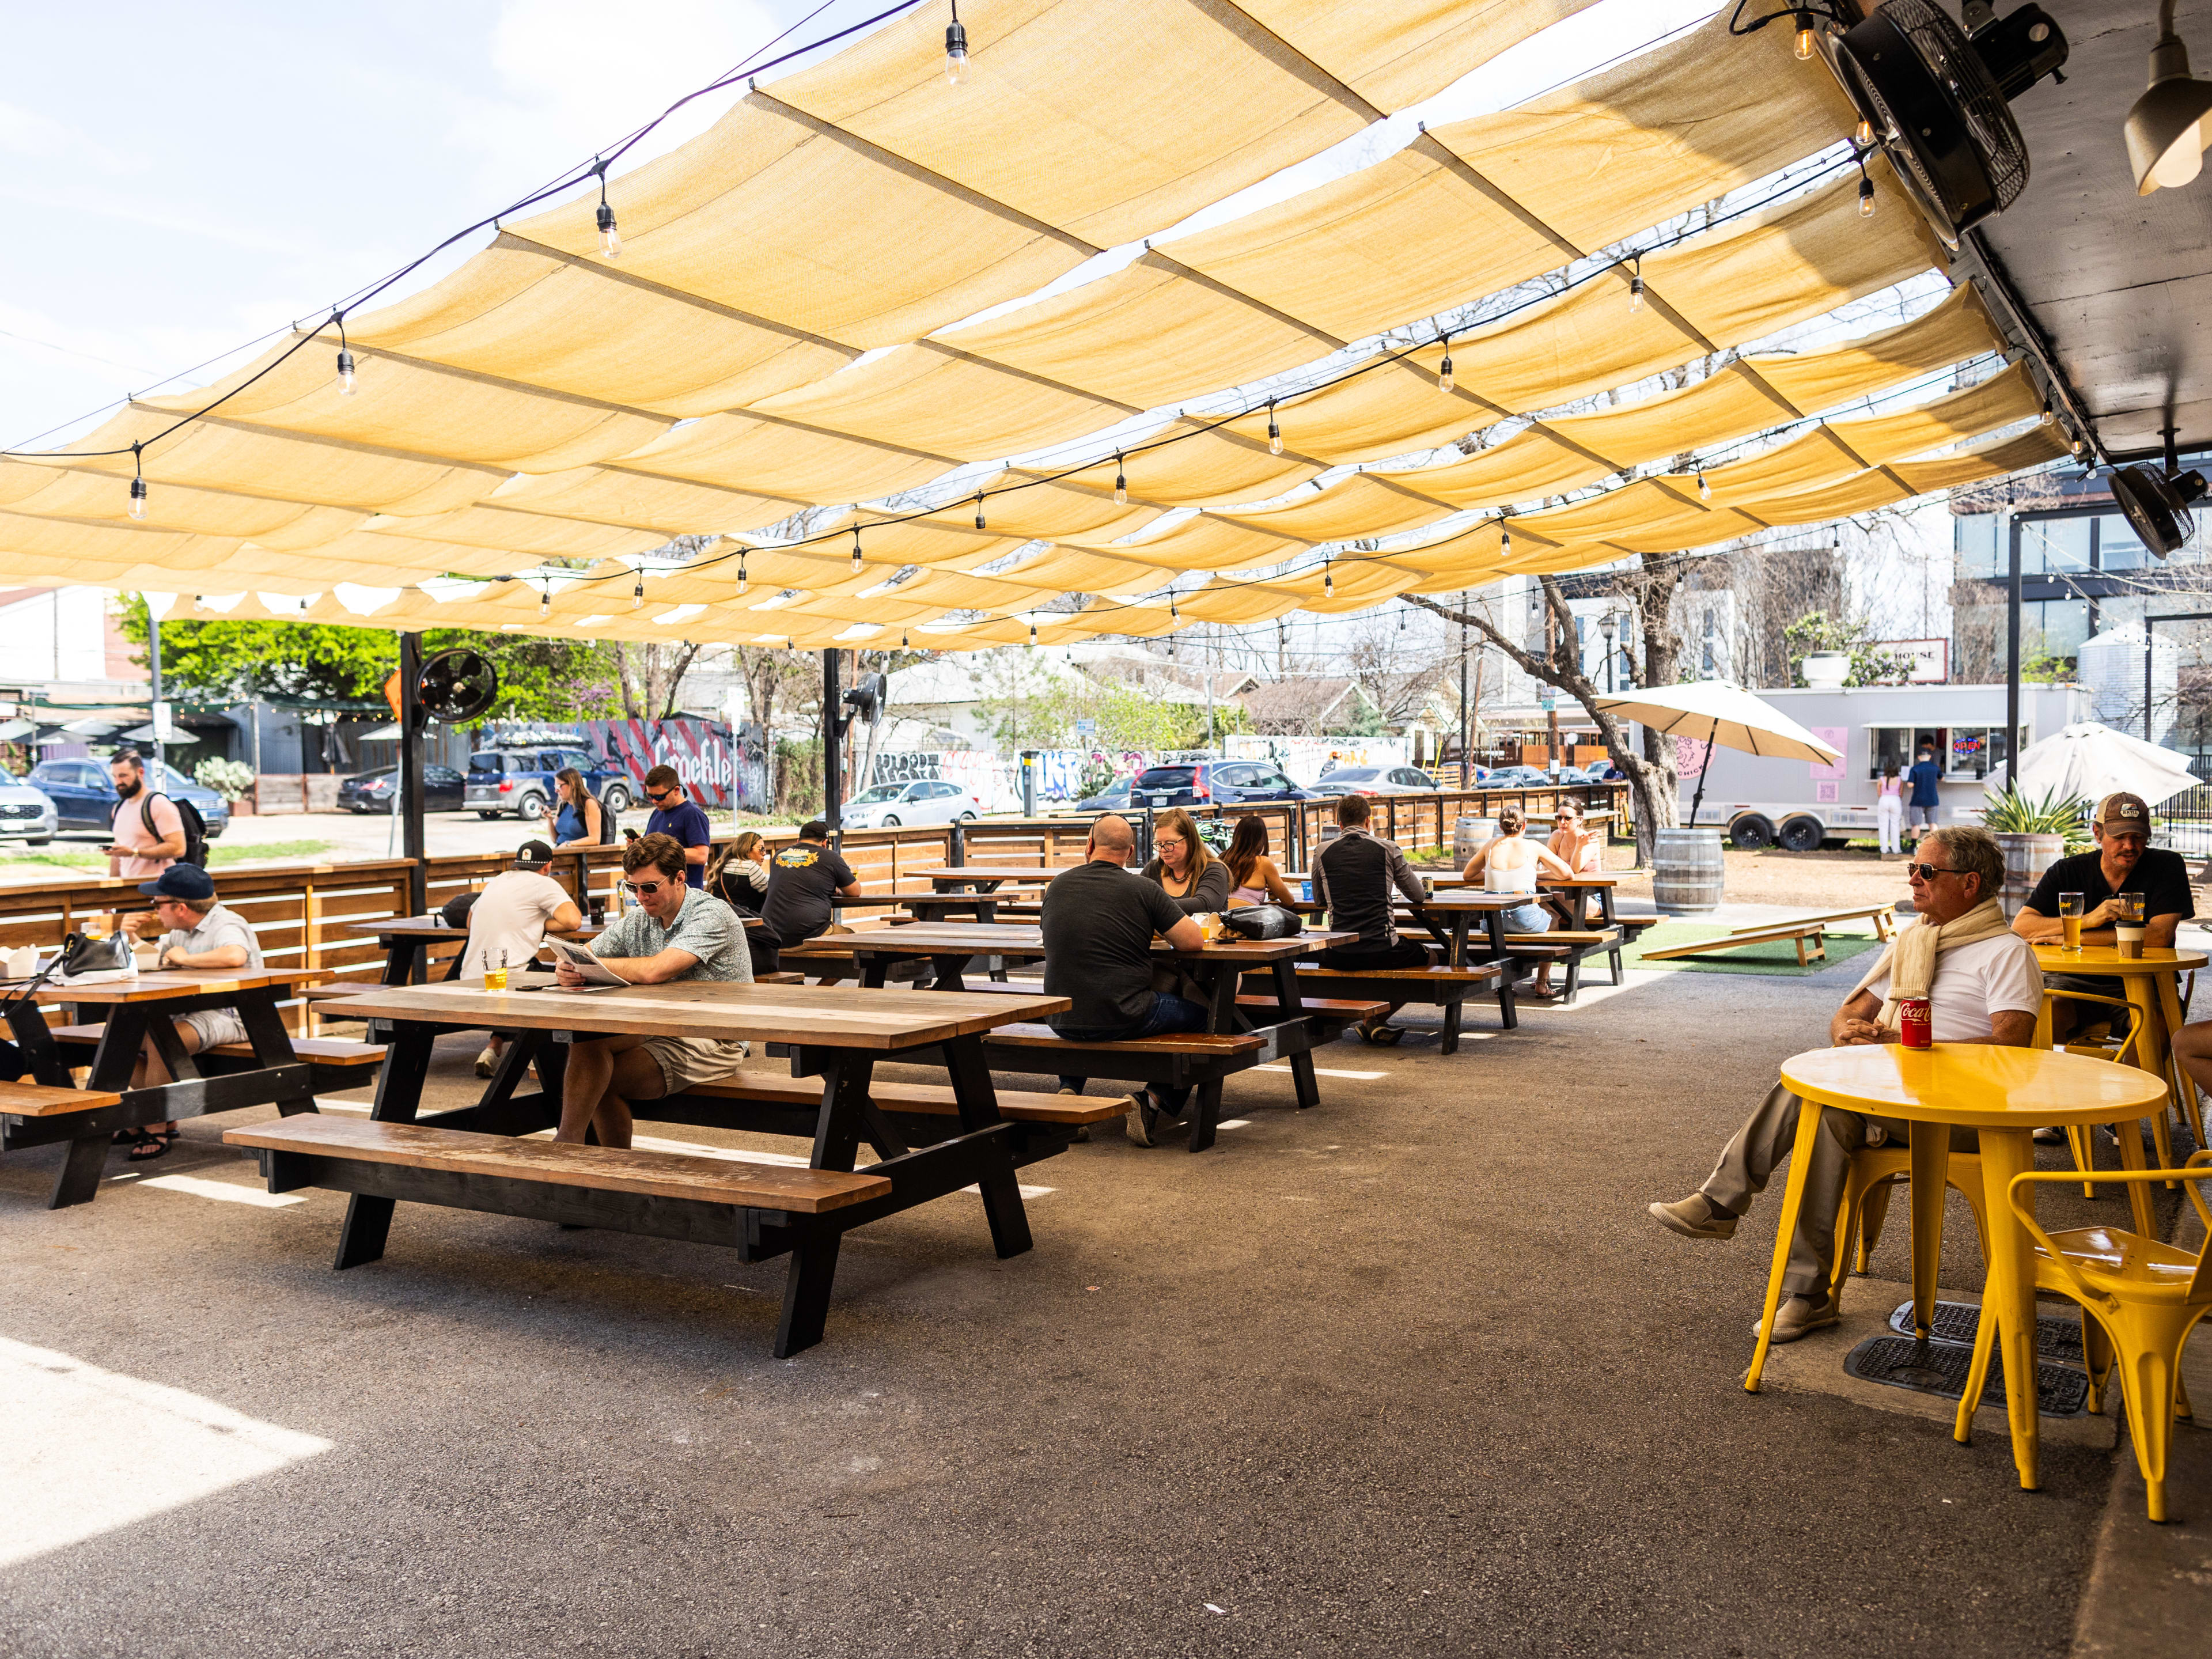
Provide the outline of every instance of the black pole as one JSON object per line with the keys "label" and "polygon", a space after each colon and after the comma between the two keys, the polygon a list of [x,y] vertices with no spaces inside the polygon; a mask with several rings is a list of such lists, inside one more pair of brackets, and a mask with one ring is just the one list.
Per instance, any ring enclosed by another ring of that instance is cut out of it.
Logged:
{"label": "black pole", "polygon": [[2006,760],[2008,784],[2017,788],[2017,751],[2021,721],[2021,641],[2022,607],[2022,568],[2021,524],[2016,517],[2009,520],[2008,554],[2008,651]]}
{"label": "black pole", "polygon": [[[1459,702],[1458,735],[1462,789],[1472,786],[1472,772],[1468,712],[1468,627],[1463,619],[1460,626]],[[1460,598],[1460,610],[1463,618],[1467,611],[1467,592],[1462,590]]]}
{"label": "black pole", "polygon": [[[410,914],[419,915],[427,909],[427,854],[424,808],[424,728],[426,718],[421,702],[422,635],[412,632],[400,635],[400,726],[398,785],[401,808],[403,856],[412,862],[409,875]],[[419,969],[421,952],[415,957]]]}
{"label": "black pole", "polygon": [[1700,769],[1698,786],[1693,794],[1692,812],[1687,827],[1695,828],[1702,799],[1702,796],[1711,763],[1717,736],[1718,719],[1716,714],[1709,733],[1708,747]]}
{"label": "black pole", "polygon": [[154,733],[151,748],[154,763],[152,792],[167,792],[165,750],[162,731],[162,707],[164,697],[160,617],[155,615],[149,603],[148,609],[150,685],[149,721]]}
{"label": "black pole", "polygon": [[823,817],[834,838],[842,828],[841,726],[842,704],[838,652],[831,647],[823,653],[823,754],[824,801]]}
{"label": "black pole", "polygon": [[2158,623],[2212,620],[2212,612],[2145,614],[2144,621],[2146,659],[2144,675],[2144,739],[2154,743],[2152,712],[2154,692],[2153,677],[2154,628]]}

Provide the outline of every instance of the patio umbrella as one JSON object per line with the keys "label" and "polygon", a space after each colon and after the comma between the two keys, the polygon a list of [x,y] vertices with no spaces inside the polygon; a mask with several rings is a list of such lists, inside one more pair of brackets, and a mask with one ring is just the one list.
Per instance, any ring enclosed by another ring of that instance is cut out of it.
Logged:
{"label": "patio umbrella", "polygon": [[[1669,735],[1686,735],[1762,757],[1798,759],[1832,765],[1842,755],[1770,704],[1729,682],[1715,680],[1647,689],[1596,699],[1597,708]],[[1702,799],[1705,773],[1701,769],[1689,825],[1694,827]]]}
{"label": "patio umbrella", "polygon": [[[2023,794],[2054,792],[2057,799],[2081,796],[2093,801],[2118,790],[2135,793],[2153,807],[2197,782],[2185,756],[2095,722],[2081,722],[2064,726],[2061,731],[2031,745],[2020,757],[2019,788]],[[1995,788],[2009,777],[2009,767],[2002,764],[1991,770],[1987,785]]]}

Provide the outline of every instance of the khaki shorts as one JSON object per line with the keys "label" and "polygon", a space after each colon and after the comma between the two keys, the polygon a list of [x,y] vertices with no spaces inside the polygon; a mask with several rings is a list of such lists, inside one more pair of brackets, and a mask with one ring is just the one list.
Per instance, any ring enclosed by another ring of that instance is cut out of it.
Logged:
{"label": "khaki shorts", "polygon": [[199,1040],[195,1052],[202,1052],[222,1043],[247,1041],[247,1035],[240,1017],[232,1010],[217,1008],[202,1010],[176,1017],[176,1024],[191,1028]]}
{"label": "khaki shorts", "polygon": [[741,1043],[733,1040],[668,1037],[648,1037],[637,1047],[651,1057],[659,1068],[665,1094],[676,1094],[690,1085],[725,1080],[738,1071]]}

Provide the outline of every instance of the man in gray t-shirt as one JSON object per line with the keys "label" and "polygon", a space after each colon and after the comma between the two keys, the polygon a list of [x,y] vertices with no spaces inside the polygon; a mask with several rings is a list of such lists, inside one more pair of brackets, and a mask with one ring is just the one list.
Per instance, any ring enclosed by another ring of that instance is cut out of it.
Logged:
{"label": "man in gray t-shirt", "polygon": [[[638,905],[611,923],[592,943],[592,952],[617,976],[634,984],[650,985],[687,980],[751,982],[752,972],[742,921],[723,900],[687,884],[684,848],[673,837],[655,832],[629,844],[623,857],[624,881]],[[732,1040],[622,1035],[573,1043],[562,1084],[562,1113],[556,1139],[582,1143],[587,1127],[596,1127],[600,1146],[626,1147],[631,1144],[632,1115],[628,1101],[660,1098],[693,1084],[725,1079],[735,1072],[743,1046]],[[556,965],[558,982],[572,989],[585,982],[578,970],[564,960]]]}
{"label": "man in gray t-shirt", "polygon": [[[264,964],[257,938],[243,917],[217,902],[213,881],[201,866],[178,862],[139,888],[155,901],[153,911],[131,913],[123,919],[123,931],[137,939],[159,928],[159,967],[170,969],[261,969]],[[214,1008],[183,1014],[173,1022],[186,1054],[198,1054],[220,1044],[246,1040],[243,1022],[233,1008]],[[133,1068],[132,1088],[172,1082],[172,1074],[149,1036]],[[138,1132],[129,1157],[136,1162],[161,1156],[176,1138],[173,1121]]]}

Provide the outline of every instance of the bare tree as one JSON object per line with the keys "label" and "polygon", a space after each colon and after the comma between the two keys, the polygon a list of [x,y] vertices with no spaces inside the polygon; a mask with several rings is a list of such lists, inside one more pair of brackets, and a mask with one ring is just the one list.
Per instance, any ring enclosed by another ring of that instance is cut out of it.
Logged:
{"label": "bare tree", "polygon": [[614,641],[613,653],[626,717],[635,720],[667,719],[678,714],[682,681],[699,654],[701,647],[693,641],[637,643]]}

